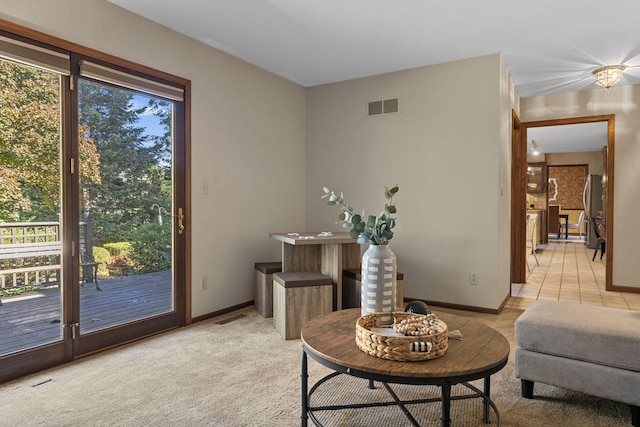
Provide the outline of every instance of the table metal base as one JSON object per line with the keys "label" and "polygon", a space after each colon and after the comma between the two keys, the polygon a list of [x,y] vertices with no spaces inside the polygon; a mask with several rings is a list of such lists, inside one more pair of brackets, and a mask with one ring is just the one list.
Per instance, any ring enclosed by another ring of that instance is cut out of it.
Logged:
{"label": "table metal base", "polygon": [[[390,384],[386,382],[363,379],[360,375],[352,377],[349,372],[333,372],[320,379],[309,390],[308,377],[307,353],[303,350],[301,380],[302,401],[301,426],[307,427],[309,418],[317,427],[328,427],[336,419],[350,410],[355,413],[365,408],[371,408],[358,414],[370,417],[369,421],[359,420],[360,425],[392,425],[388,420],[382,421],[375,416],[382,416],[381,410],[388,408],[383,412],[401,425],[407,425],[407,419],[412,426],[433,425],[433,411],[428,411],[424,405],[441,403],[440,419],[436,416],[435,423],[445,427],[451,426],[451,402],[481,398],[482,423],[491,424],[491,409],[495,416],[496,424],[500,427],[500,416],[497,408],[489,396],[490,388],[490,377],[484,378],[484,392],[466,382],[459,383],[466,392],[452,394],[452,384],[431,385],[430,387],[440,387],[439,394],[437,389],[416,393],[417,389],[424,390],[425,385]],[[323,393],[329,396],[331,401],[346,397],[353,397],[354,402],[323,402],[315,403],[314,400],[324,400]],[[344,389],[349,387],[355,387],[354,391]],[[352,413],[343,417],[358,416]],[[319,399],[312,399],[317,395],[321,395]],[[430,417],[432,421],[423,421]],[[339,376],[348,376],[344,379]],[[471,411],[479,413],[476,409]]]}

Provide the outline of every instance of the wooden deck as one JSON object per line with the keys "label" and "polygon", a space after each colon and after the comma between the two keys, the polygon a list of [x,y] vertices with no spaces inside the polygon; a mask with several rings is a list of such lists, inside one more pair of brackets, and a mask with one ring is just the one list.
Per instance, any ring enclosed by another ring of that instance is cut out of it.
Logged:
{"label": "wooden deck", "polygon": [[[159,314],[173,310],[173,291],[170,271],[154,273],[99,280],[101,291],[97,291],[94,283],[86,283],[80,290],[80,333],[83,334]],[[57,341],[61,339],[61,301],[60,288],[55,287],[14,297],[3,297],[0,309],[0,355],[3,355]]]}

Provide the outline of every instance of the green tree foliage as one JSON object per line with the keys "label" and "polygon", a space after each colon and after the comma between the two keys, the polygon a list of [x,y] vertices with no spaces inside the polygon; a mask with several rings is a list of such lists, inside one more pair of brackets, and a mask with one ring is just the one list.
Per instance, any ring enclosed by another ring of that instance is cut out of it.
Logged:
{"label": "green tree foliage", "polygon": [[[56,74],[6,61],[0,60],[0,217],[1,221],[57,220],[60,203],[60,154],[61,148],[60,77]],[[79,150],[81,158],[87,166],[84,170],[83,177],[88,182],[99,181],[99,158],[95,146],[90,139],[81,137]]]}
{"label": "green tree foliage", "polygon": [[171,172],[168,168],[171,160],[171,148],[172,116],[172,111],[171,104],[156,99],[150,98],[146,110],[146,114],[150,113],[156,116],[160,125],[164,128],[164,134],[159,136],[151,136],[150,139],[153,143],[153,151],[160,163],[166,165],[167,172]]}
{"label": "green tree foliage", "polygon": [[[91,213],[94,221],[94,245],[98,246],[105,243],[131,240],[141,251],[149,255],[151,259],[136,258],[136,264],[143,266],[140,271],[149,271],[154,268],[170,269],[170,254],[168,267],[166,256],[171,234],[171,158],[172,104],[153,98],[135,97],[132,92],[80,79],[78,86],[78,140],[81,208],[85,214]],[[60,212],[61,152],[61,77],[55,74],[0,60],[0,221],[56,221]],[[152,114],[163,130],[158,134],[149,133],[141,124],[141,117]],[[159,212],[164,216],[164,225],[160,225],[158,219]],[[142,98],[146,104],[137,105]]]}
{"label": "green tree foliage", "polygon": [[107,243],[103,246],[108,252],[110,256],[121,256],[127,258],[131,256],[132,246],[130,242],[110,242],[112,243]]}
{"label": "green tree foliage", "polygon": [[171,269],[171,230],[168,224],[148,223],[142,225],[136,229],[131,238],[132,249],[130,256],[136,273],[144,273],[168,270]]}
{"label": "green tree foliage", "polygon": [[170,178],[170,126],[164,136],[153,137],[147,134],[144,127],[140,126],[139,121],[142,114],[164,115],[163,103],[151,101],[148,106],[136,106],[133,101],[134,93],[82,80],[79,86],[79,101],[80,123],[86,127],[86,136],[96,143],[101,159],[101,180],[99,184],[94,182],[82,182],[84,210],[93,213],[95,228],[95,240],[97,244],[116,241],[128,240],[140,225],[154,221],[158,216],[152,207],[154,203],[169,210],[171,201]]}
{"label": "green tree foliage", "polygon": [[56,152],[60,142],[59,119],[59,81],[56,75],[0,60],[0,77],[2,81],[2,95],[0,99],[0,178],[2,182],[0,190],[2,203],[0,214],[4,219],[19,220],[24,219],[26,211],[38,214],[54,213],[59,197],[56,185],[59,181],[60,171],[60,162]]}
{"label": "green tree foliage", "polygon": [[93,258],[98,264],[98,274],[103,276],[108,274],[107,263],[111,255],[107,249],[100,247],[94,246],[92,249]]}

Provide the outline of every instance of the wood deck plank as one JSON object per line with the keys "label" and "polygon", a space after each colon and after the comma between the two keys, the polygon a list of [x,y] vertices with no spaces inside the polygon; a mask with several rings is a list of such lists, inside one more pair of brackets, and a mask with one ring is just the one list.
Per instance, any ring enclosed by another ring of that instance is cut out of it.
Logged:
{"label": "wood deck plank", "polygon": [[[87,333],[171,311],[173,307],[173,293],[171,271],[160,272],[98,281],[103,291],[97,291],[94,284],[90,282],[80,288],[80,333]],[[61,295],[60,288],[48,288],[28,295],[2,298],[0,309],[0,355],[4,355],[17,351],[61,340]],[[33,296],[25,300],[24,296]]]}

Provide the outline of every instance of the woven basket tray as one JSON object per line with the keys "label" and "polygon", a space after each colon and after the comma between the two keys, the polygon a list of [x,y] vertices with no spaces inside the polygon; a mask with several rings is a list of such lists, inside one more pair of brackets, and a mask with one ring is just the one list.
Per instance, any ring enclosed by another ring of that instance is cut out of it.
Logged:
{"label": "woven basket tray", "polygon": [[[423,361],[441,357],[446,353],[448,346],[448,326],[436,317],[432,321],[440,326],[441,332],[431,335],[403,336],[393,336],[371,330],[378,327],[378,317],[388,317],[390,313],[376,313],[360,317],[356,323],[356,344],[361,350],[370,355],[389,360],[402,361]],[[394,324],[398,324],[405,319],[413,319],[420,320],[429,318],[425,315],[403,312],[393,312]],[[425,350],[430,347],[429,351]]]}

